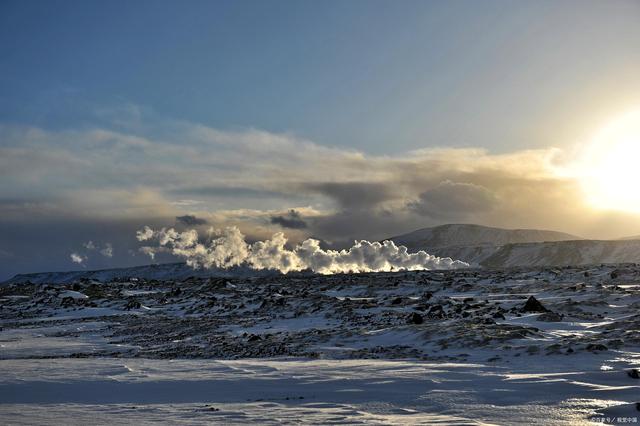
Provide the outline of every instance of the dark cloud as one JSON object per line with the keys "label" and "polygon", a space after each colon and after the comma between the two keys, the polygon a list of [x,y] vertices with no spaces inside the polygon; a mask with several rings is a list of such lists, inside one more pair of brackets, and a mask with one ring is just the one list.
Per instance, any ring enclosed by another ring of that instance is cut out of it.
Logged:
{"label": "dark cloud", "polygon": [[354,239],[360,239],[381,240],[408,232],[419,228],[436,224],[434,221],[415,215],[408,214],[399,210],[389,211],[377,209],[367,210],[345,210],[330,214],[315,217],[310,227],[311,233],[315,236],[320,236],[331,242],[343,246],[350,246]]}
{"label": "dark cloud", "polygon": [[309,226],[302,218],[299,212],[292,209],[286,215],[274,216],[270,217],[270,223],[278,225],[284,228],[295,229],[305,229]]}
{"label": "dark cloud", "polygon": [[358,182],[327,182],[325,183],[316,183],[307,185],[307,189],[329,197],[335,200],[343,209],[360,209],[374,206],[386,201],[393,199],[398,198],[397,191],[394,190],[394,186],[390,183]]}
{"label": "dark cloud", "polygon": [[420,194],[417,200],[408,203],[409,208],[420,215],[435,218],[459,218],[481,212],[486,212],[492,209],[498,201],[496,195],[488,189],[482,186],[471,183],[467,183],[453,182],[449,180],[445,180],[436,186]]}
{"label": "dark cloud", "polygon": [[208,223],[206,219],[199,218],[193,215],[186,215],[182,216],[177,216],[176,218],[176,222],[183,225],[190,226],[194,226],[203,225]]}

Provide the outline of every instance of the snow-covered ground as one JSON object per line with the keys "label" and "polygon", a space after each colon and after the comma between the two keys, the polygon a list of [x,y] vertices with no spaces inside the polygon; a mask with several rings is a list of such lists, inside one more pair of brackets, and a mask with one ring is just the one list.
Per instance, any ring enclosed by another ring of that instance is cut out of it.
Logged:
{"label": "snow-covered ground", "polygon": [[179,423],[270,424],[293,423],[456,424],[631,424],[640,422],[640,290],[640,266],[620,265],[554,269],[472,270],[321,276],[279,276],[252,278],[164,281],[126,280],[104,283],[86,282],[55,286],[41,284],[0,287],[0,422],[4,424],[84,424]]}
{"label": "snow-covered ground", "polygon": [[[80,359],[59,358],[55,359],[1,360],[2,373],[0,416],[5,424],[88,424],[126,424],[164,421],[170,423],[247,423],[269,424],[304,421],[309,423],[456,424],[585,424],[595,410],[638,396],[638,387],[618,386],[625,381],[616,370],[584,370],[584,366],[565,361],[548,367],[520,365],[521,373],[493,365],[461,363],[435,363],[411,360],[310,360],[306,359],[168,360],[100,358]],[[626,416],[635,416],[634,409],[625,411]],[[602,356],[600,362],[609,364]]]}

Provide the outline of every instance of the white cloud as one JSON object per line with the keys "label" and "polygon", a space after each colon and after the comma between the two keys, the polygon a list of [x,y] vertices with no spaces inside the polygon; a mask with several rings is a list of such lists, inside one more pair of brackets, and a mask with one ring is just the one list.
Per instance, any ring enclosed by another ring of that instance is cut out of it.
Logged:
{"label": "white cloud", "polygon": [[87,257],[74,252],[70,255],[71,261],[78,264],[82,264],[88,259]]}
{"label": "white cloud", "polygon": [[[137,219],[148,223],[189,214],[204,218],[216,226],[239,225],[246,233],[251,226],[263,235],[277,230],[266,211],[286,211],[300,205],[312,206],[318,214],[308,218],[308,228],[286,233],[313,235],[326,239],[351,238],[377,238],[458,218],[487,225],[510,227],[545,227],[581,234],[600,219],[586,207],[578,181],[559,172],[560,151],[552,148],[495,155],[481,149],[426,149],[390,155],[370,155],[352,150],[322,146],[290,134],[276,134],[252,129],[230,132],[191,123],[171,122],[152,135],[140,130],[135,134],[101,128],[86,130],[49,131],[43,129],[0,125],[0,169],[3,173],[0,200],[36,200],[0,205],[0,212],[4,217],[21,219],[28,216],[67,218]],[[245,217],[235,213],[241,211],[252,212]],[[576,221],[576,209],[582,212]]]}
{"label": "white cloud", "polygon": [[113,257],[113,249],[112,244],[107,242],[102,250],[100,250],[100,253],[104,256],[109,258]]}

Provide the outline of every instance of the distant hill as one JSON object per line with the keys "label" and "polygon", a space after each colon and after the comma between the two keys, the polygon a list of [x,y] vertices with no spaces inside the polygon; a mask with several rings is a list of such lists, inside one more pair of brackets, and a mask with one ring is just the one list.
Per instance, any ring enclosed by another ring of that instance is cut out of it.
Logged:
{"label": "distant hill", "polygon": [[119,268],[90,271],[49,272],[37,273],[19,274],[4,282],[4,284],[31,282],[32,283],[69,283],[83,279],[94,280],[104,282],[117,279],[136,278],[164,280],[183,280],[190,277],[230,277],[263,275],[273,273],[269,272],[237,267],[226,270],[217,269],[201,270],[195,270],[184,263],[167,263],[124,268]]}
{"label": "distant hill", "polygon": [[449,224],[445,225],[421,229],[405,234],[389,238],[397,244],[406,245],[410,250],[419,249],[425,250],[455,246],[501,246],[505,244],[573,240],[578,240],[582,238],[572,235],[555,231],[528,229],[505,229],[469,224]]}
{"label": "distant hill", "polygon": [[476,266],[498,268],[520,266],[551,266],[611,263],[640,263],[640,238],[631,238],[616,240],[588,240],[569,234],[553,231],[529,229],[519,229],[513,230],[488,227],[477,225],[451,224],[430,228],[425,228],[406,234],[391,238],[395,243],[407,246],[411,251],[424,250],[433,255],[461,260]]}
{"label": "distant hill", "polygon": [[635,236],[631,236],[618,238],[618,240],[640,240],[640,235],[633,235]]}
{"label": "distant hill", "polygon": [[481,266],[498,268],[516,266],[556,266],[625,263],[640,263],[640,240],[577,240],[573,241],[563,241],[536,243],[509,244],[501,247],[490,255],[478,261]]}

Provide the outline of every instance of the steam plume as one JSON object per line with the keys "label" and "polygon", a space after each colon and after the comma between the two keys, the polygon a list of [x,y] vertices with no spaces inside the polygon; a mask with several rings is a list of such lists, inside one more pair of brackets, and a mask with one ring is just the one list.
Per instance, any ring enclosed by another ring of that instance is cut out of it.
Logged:
{"label": "steam plume", "polygon": [[74,263],[82,264],[83,262],[87,260],[87,257],[74,252],[75,253],[71,253],[70,258]]}
{"label": "steam plume", "polygon": [[470,266],[466,263],[448,258],[440,258],[421,251],[410,254],[404,246],[397,246],[391,241],[378,242],[356,241],[352,247],[347,250],[323,250],[316,239],[307,239],[291,250],[286,248],[287,240],[283,233],[274,234],[272,239],[249,244],[245,240],[244,236],[237,227],[230,227],[218,231],[210,230],[212,237],[207,243],[200,243],[196,229],[177,233],[174,228],[154,230],[147,226],[136,233],[138,241],[157,241],[157,247],[146,246],[141,249],[144,253],[152,255],[160,251],[167,251],[186,260],[187,264],[194,268],[227,268],[244,265],[259,270],[266,269],[277,270],[283,273],[310,269],[315,272],[324,274],[358,272],[374,272],[406,270],[453,269]]}

